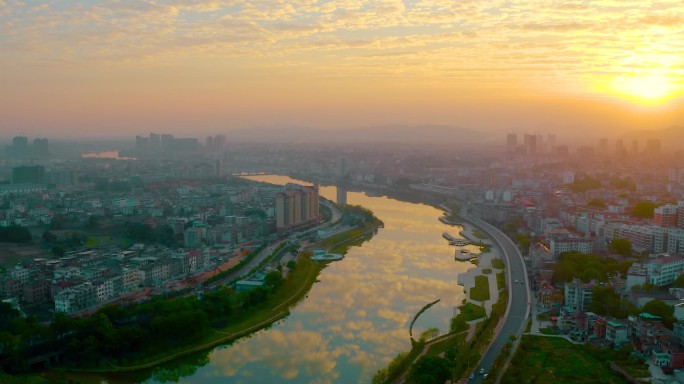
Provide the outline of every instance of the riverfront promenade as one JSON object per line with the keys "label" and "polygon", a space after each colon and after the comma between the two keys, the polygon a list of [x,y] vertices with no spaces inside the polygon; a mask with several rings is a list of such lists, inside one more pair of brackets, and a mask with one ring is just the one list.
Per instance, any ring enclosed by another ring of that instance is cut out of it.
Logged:
{"label": "riverfront promenade", "polygon": [[[507,286],[509,293],[509,301],[506,312],[497,329],[494,339],[485,353],[475,371],[479,372],[468,383],[480,384],[484,379],[483,375],[479,374],[480,370],[489,372],[504,346],[510,340],[508,336],[515,335],[514,351],[519,341],[530,313],[530,296],[528,279],[523,258],[516,246],[506,235],[491,225],[479,219],[466,216],[462,216],[463,219],[473,224],[491,236],[503,254],[507,269]],[[516,279],[522,283],[515,283]]]}
{"label": "riverfront promenade", "polygon": [[[478,265],[459,275],[457,279],[458,284],[465,287],[466,293],[466,301],[479,306],[484,306],[487,316],[491,316],[492,307],[499,299],[499,292],[496,280],[496,273],[501,272],[501,269],[495,269],[492,265],[492,260],[500,257],[499,251],[497,247],[492,246],[490,252],[480,254],[476,254],[478,261]],[[481,275],[488,278],[490,299],[482,302],[470,298],[470,289],[475,286],[475,277]],[[469,228],[461,232],[464,237],[468,237],[472,240],[475,236],[471,237],[473,229]],[[492,245],[490,240],[482,240],[483,244],[487,244]],[[482,271],[487,268],[491,271],[488,275]],[[468,261],[462,261],[468,263]]]}

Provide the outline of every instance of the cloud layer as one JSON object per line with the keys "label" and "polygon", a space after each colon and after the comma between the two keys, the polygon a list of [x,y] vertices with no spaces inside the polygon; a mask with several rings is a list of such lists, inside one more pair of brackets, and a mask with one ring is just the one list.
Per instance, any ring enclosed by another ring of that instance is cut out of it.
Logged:
{"label": "cloud layer", "polygon": [[[14,122],[28,122],[23,116],[36,109],[31,103],[56,103],[59,111],[38,109],[61,123],[93,123],[123,114],[128,118],[115,121],[119,126],[155,124],[166,121],[203,122],[210,127],[266,123],[292,122],[297,114],[308,114],[297,122],[328,124],[346,110],[353,110],[357,117],[344,119],[344,123],[382,122],[379,114],[413,105],[401,118],[408,121],[445,122],[459,113],[421,113],[421,108],[447,101],[486,104],[487,100],[510,104],[514,99],[560,97],[603,100],[608,93],[640,99],[640,90],[624,85],[634,79],[658,77],[666,82],[668,99],[684,86],[684,6],[680,1],[602,0],[510,1],[342,0],[248,1],[222,0],[24,2],[15,0],[0,0],[0,43],[4,88],[2,97],[12,103],[0,115]],[[93,111],[84,115],[74,109],[83,102]],[[265,113],[273,116],[272,120],[254,118]],[[425,121],[430,114],[440,121]],[[230,118],[225,111],[240,112]]]}

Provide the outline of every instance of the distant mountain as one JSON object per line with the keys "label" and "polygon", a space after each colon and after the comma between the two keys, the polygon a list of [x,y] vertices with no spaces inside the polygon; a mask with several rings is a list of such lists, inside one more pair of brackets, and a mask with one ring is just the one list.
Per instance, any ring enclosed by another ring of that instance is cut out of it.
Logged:
{"label": "distant mountain", "polygon": [[624,141],[624,145],[629,148],[633,140],[639,140],[639,148],[643,149],[646,141],[650,139],[656,139],[660,140],[663,149],[684,149],[684,126],[672,126],[672,127],[660,130],[642,130],[630,132],[618,137]]}
{"label": "distant mountain", "polygon": [[481,142],[488,137],[481,132],[456,126],[428,125],[385,125],[360,128],[326,130],[307,127],[257,128],[234,130],[227,133],[231,141],[254,142],[278,142],[299,143],[303,142],[342,143],[376,142],[411,143],[468,143]]}

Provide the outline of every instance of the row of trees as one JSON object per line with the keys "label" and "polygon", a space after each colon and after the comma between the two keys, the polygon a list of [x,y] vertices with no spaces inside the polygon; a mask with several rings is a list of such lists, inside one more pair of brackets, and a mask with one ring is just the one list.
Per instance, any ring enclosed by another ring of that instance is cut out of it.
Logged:
{"label": "row of trees", "polygon": [[561,254],[554,268],[554,275],[553,279],[555,284],[569,282],[576,277],[585,282],[596,280],[602,282],[608,281],[609,276],[614,276],[618,273],[625,275],[632,262],[630,261],[624,261],[620,262],[610,258],[605,258],[592,254],[587,254],[576,252],[566,252]]}
{"label": "row of trees", "polygon": [[[579,193],[589,191],[589,190],[601,188],[604,185],[600,179],[604,179],[602,176],[597,179],[585,174],[581,175],[578,175],[572,183],[566,185],[571,191]],[[633,181],[628,177],[623,179],[617,176],[608,177],[607,185],[613,188],[634,191],[636,187]]]}
{"label": "row of trees", "polygon": [[18,226],[10,226],[6,227],[0,227],[0,242],[24,243],[28,243],[32,240],[32,236],[30,231],[26,227]]}

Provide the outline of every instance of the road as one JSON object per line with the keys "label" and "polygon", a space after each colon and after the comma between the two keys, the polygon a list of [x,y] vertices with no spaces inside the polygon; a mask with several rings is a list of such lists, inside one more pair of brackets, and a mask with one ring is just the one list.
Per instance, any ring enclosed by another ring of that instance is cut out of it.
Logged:
{"label": "road", "polygon": [[[342,213],[332,204],[326,201],[322,201],[322,204],[324,204],[330,208],[332,212],[332,218],[328,221],[306,230],[300,232],[296,232],[283,239],[281,239],[271,244],[254,257],[252,260],[238,270],[226,276],[220,280],[209,285],[210,288],[214,288],[218,286],[223,285],[237,278],[243,278],[248,276],[250,272],[262,262],[266,258],[279,246],[283,243],[292,241],[320,229],[324,229],[339,221],[342,217]],[[305,241],[300,244],[303,249],[309,244]]]}
{"label": "road", "polygon": [[507,279],[508,290],[510,297],[510,305],[506,315],[505,322],[485,353],[474,372],[474,377],[467,382],[471,384],[480,384],[484,379],[484,374],[480,372],[488,373],[511,335],[515,335],[519,340],[524,330],[527,319],[529,315],[530,303],[529,284],[523,258],[516,246],[510,239],[495,227],[479,219],[470,217],[463,217],[464,219],[473,223],[491,236],[499,246],[505,256],[508,274]]}

